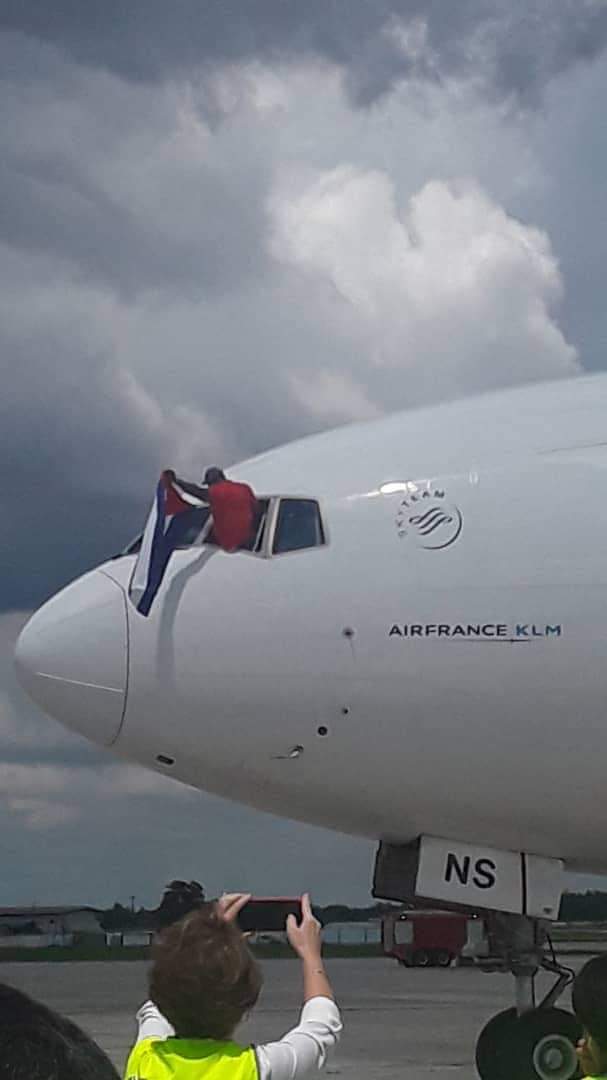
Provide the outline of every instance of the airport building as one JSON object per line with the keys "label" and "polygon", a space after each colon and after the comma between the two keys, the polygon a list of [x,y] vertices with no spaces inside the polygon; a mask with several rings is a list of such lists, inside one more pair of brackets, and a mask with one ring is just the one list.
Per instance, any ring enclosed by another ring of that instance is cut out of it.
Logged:
{"label": "airport building", "polygon": [[371,920],[366,922],[342,922],[330,923],[323,928],[323,939],[326,944],[347,945],[379,945],[381,941],[381,920]]}
{"label": "airport building", "polygon": [[146,947],[151,945],[154,937],[154,931],[150,930],[132,929],[107,931],[105,934],[105,944],[109,947]]}
{"label": "airport building", "polygon": [[99,935],[103,934],[100,924],[101,911],[92,907],[40,906],[30,907],[0,907],[0,947],[44,947],[48,945],[69,945],[73,943],[75,934]]}

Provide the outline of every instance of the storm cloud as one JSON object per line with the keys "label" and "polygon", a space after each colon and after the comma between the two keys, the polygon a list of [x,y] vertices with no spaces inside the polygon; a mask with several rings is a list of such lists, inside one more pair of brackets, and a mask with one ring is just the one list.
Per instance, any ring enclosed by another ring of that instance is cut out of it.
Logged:
{"label": "storm cloud", "polygon": [[602,0],[534,0],[506,5],[500,0],[460,0],[457,4],[433,0],[309,0],[304,4],[289,0],[235,0],[227,9],[223,0],[177,0],[169,10],[161,0],[112,0],[92,10],[74,0],[48,5],[42,0],[5,0],[0,26],[53,43],[81,64],[104,68],[126,79],[151,81],[199,72],[202,64],[214,66],[256,58],[267,62],[304,57],[321,57],[344,68],[355,102],[365,106],[390,88],[396,80],[414,75],[440,79],[451,73],[480,75],[502,92],[535,96],[547,80],[570,66],[600,54],[607,40],[607,11]]}

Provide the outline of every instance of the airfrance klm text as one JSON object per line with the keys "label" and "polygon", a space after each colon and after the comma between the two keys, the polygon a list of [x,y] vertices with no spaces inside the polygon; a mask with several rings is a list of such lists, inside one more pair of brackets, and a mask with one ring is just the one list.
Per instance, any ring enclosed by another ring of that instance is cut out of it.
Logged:
{"label": "airfrance klm text", "polygon": [[454,639],[474,641],[478,640],[517,643],[529,642],[535,639],[560,638],[563,636],[563,625],[558,623],[543,623],[539,624],[530,622],[502,623],[487,622],[489,623],[473,623],[393,624],[388,633],[388,637],[415,638],[433,638]]}

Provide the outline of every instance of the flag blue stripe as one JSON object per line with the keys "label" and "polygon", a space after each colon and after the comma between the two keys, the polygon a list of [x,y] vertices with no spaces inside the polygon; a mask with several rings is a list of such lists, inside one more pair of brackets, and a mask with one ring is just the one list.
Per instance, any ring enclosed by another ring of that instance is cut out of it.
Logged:
{"label": "flag blue stripe", "polygon": [[156,508],[157,512],[156,521],[150,556],[146,586],[145,590],[137,606],[137,610],[143,615],[147,616],[160,585],[170,556],[170,551],[166,551],[165,536],[165,524],[166,516],[165,512],[166,498],[164,485],[160,482],[157,487],[156,498]]}
{"label": "flag blue stripe", "polygon": [[203,525],[203,515],[208,514],[208,508],[195,507],[168,517],[166,513],[166,495],[164,487],[159,483],[156,499],[156,520],[151,548],[145,589],[137,605],[137,609],[141,615],[147,616],[160,587],[173,551],[183,543],[190,528],[195,524],[197,532]]}

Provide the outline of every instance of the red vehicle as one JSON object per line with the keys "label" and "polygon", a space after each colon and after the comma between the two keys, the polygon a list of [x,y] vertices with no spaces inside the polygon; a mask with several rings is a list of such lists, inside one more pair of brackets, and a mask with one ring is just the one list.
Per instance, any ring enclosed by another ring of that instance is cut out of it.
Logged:
{"label": "red vehicle", "polygon": [[384,954],[396,958],[400,964],[410,967],[449,967],[455,959],[461,963],[474,962],[474,958],[486,955],[488,950],[484,920],[466,913],[425,910],[412,910],[391,913],[382,919],[382,943]]}

